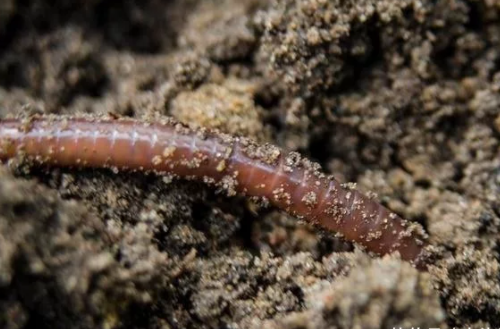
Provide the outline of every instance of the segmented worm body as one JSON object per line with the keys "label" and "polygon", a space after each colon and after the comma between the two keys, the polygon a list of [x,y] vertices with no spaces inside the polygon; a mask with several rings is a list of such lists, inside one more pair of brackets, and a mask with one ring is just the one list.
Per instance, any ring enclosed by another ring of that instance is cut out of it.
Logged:
{"label": "segmented worm body", "polygon": [[381,255],[398,251],[402,258],[420,267],[424,266],[422,251],[425,244],[419,225],[407,222],[375,201],[352,189],[344,187],[334,179],[322,173],[318,165],[303,158],[296,152],[287,153],[272,145],[260,146],[245,138],[234,137],[202,129],[193,130],[170,119],[157,123],[147,123],[130,120],[46,117],[0,120],[0,160],[5,161],[19,156],[38,163],[60,166],[72,166],[150,171],[161,174],[199,180],[222,187],[232,194],[238,193],[261,198],[292,215],[341,234],[348,240],[354,241],[364,246],[369,250]]}

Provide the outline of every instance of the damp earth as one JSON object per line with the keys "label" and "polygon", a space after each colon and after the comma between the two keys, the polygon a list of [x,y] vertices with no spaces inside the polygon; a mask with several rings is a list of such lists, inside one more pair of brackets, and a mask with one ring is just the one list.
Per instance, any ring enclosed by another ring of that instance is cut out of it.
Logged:
{"label": "damp earth", "polygon": [[207,127],[273,144],[319,162],[325,171],[371,195],[401,216],[424,227],[432,247],[432,262],[427,272],[420,272],[395,255],[378,258],[332,234],[314,228],[268,206],[194,182],[138,173],[60,168],[10,162],[0,168],[0,328],[281,328],[407,328],[500,327],[500,3],[496,0],[170,0],[123,1],[85,0],[69,1],[5,0],[0,3],[0,118],[38,114],[128,117],[153,121],[171,116],[194,127]]}

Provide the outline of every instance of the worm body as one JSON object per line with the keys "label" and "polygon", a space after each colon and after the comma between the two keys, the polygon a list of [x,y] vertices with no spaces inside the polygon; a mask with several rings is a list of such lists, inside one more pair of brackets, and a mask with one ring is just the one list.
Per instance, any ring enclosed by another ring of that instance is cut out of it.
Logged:
{"label": "worm body", "polygon": [[318,165],[303,158],[296,152],[286,153],[272,145],[260,146],[245,138],[234,137],[202,129],[194,130],[168,119],[160,123],[147,123],[130,120],[45,117],[35,117],[27,119],[0,120],[0,160],[4,161],[17,157],[23,157],[36,163],[60,166],[107,167],[117,170],[139,170],[203,181],[223,187],[230,195],[238,193],[261,198],[292,215],[341,234],[347,239],[358,243],[380,255],[398,251],[403,259],[410,261],[418,267],[424,267],[423,255],[424,239],[418,225],[409,223],[373,200],[352,189],[344,188],[339,182],[321,172]]}

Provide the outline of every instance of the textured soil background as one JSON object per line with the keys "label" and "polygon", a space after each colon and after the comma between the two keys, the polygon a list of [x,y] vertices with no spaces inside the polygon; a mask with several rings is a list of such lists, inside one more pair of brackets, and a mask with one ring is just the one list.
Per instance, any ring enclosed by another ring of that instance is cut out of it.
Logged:
{"label": "textured soil background", "polygon": [[230,198],[201,184],[122,172],[29,167],[20,163],[0,168],[0,328],[303,328],[500,327],[500,2],[496,0],[170,0],[122,1],[88,0],[1,0],[0,5],[0,118],[21,113],[111,113],[138,118],[152,118],[168,115],[193,125],[213,127],[298,151],[315,160],[342,182],[354,181],[363,192],[376,192],[380,201],[404,217],[423,224],[435,249],[429,273],[420,273],[394,256],[376,259],[328,232],[322,232],[272,209],[263,209],[242,197]]}

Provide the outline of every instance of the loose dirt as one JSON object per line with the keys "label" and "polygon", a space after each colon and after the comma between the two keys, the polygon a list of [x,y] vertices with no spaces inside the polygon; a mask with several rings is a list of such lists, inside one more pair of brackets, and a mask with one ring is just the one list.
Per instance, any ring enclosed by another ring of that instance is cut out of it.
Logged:
{"label": "loose dirt", "polygon": [[0,5],[0,118],[35,113],[113,115],[152,120],[169,115],[194,126],[206,126],[268,142],[310,157],[343,182],[354,182],[364,193],[375,193],[381,202],[404,217],[424,226],[434,247],[429,273],[420,273],[394,255],[377,260],[330,233],[317,230],[283,214],[240,197],[228,197],[202,184],[135,173],[7,165],[0,170],[0,328],[290,328],[500,327],[500,2],[493,0],[273,0],[72,1],[4,0]]}

